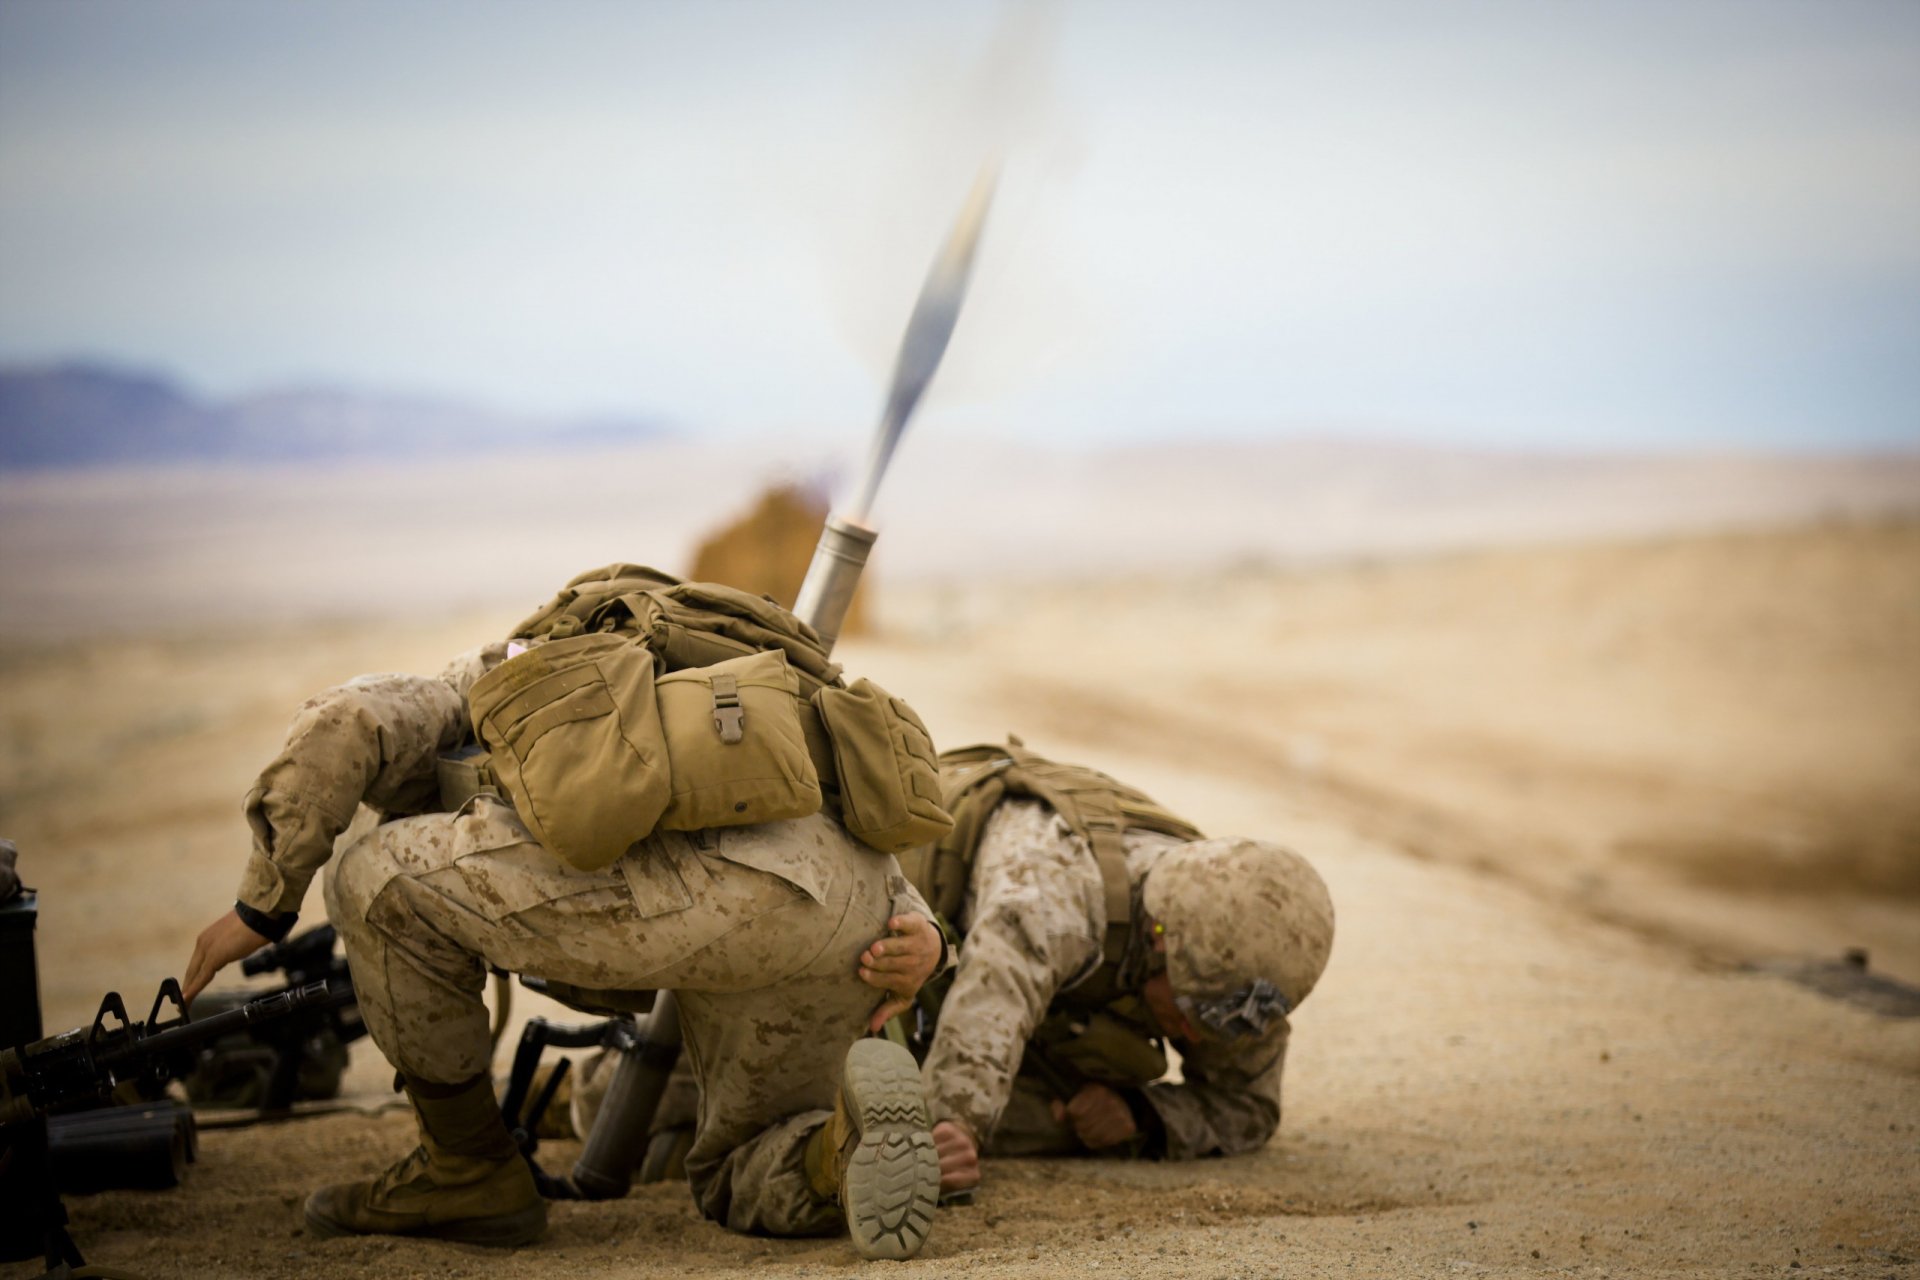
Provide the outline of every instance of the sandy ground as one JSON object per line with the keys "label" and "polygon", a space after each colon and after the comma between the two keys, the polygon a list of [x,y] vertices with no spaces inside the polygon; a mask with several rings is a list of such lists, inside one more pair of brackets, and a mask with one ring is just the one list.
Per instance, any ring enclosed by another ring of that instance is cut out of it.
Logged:
{"label": "sandy ground", "polygon": [[[848,647],[844,659],[911,697],[947,744],[1018,730],[1032,745],[1109,767],[1212,828],[1289,839],[1325,871],[1341,916],[1332,968],[1298,1017],[1282,1133],[1257,1157],[1183,1165],[1000,1161],[974,1205],[945,1212],[915,1274],[1046,1275],[1920,1275],[1920,1020],[1885,1017],[1742,965],[1866,946],[1877,970],[1920,982],[1920,527],[1885,524],[1586,548],[1495,552],[1287,574],[1256,572],[1034,592],[976,585],[883,598],[887,638]],[[365,669],[427,670],[522,612],[513,606],[411,626],[247,630],[0,649],[0,820],[42,896],[41,979],[49,1029],[82,1022],[107,987],[140,1001],[226,901],[245,846],[238,799],[305,694]],[[513,1256],[420,1241],[312,1241],[300,1228],[299,1199],[318,1182],[370,1173],[409,1145],[407,1118],[393,1111],[203,1134],[200,1161],[181,1190],[72,1199],[75,1230],[91,1259],[156,1276],[830,1275],[863,1269],[843,1243],[737,1237],[696,1219],[681,1187],[649,1187],[616,1204],[557,1206],[548,1242]],[[379,1062],[363,1048],[352,1077],[357,1096],[378,1102]]]}

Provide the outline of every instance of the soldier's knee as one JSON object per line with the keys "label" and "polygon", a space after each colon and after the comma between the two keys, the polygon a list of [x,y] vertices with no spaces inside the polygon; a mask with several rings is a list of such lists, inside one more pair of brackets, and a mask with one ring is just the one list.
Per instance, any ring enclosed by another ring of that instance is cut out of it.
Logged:
{"label": "soldier's knee", "polygon": [[337,922],[347,918],[343,897],[336,887],[339,876],[340,860],[336,858],[329,861],[322,872],[322,897],[330,921]]}
{"label": "soldier's knee", "polygon": [[377,828],[352,843],[333,858],[324,885],[324,894],[330,919],[337,924],[366,920],[376,898],[399,871],[396,860],[386,851],[385,828]]}

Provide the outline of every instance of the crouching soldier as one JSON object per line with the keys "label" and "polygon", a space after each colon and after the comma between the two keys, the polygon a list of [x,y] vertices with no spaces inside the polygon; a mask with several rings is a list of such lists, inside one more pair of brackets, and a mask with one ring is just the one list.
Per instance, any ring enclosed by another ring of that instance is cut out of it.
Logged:
{"label": "crouching soldier", "polygon": [[[1258,1151],[1278,1128],[1289,1015],[1310,992],[1328,961],[1333,929],[1333,909],[1322,879],[1304,859],[1279,845],[1243,838],[1209,839],[1140,793],[1090,769],[1056,764],[1016,745],[966,748],[941,755],[946,806],[957,823],[938,846],[902,856],[908,870],[961,940],[959,963],[943,993],[937,981],[920,999],[936,1020],[924,1063],[944,1192],[978,1184],[981,1156],[1093,1154],[1184,1159]],[[1179,1050],[1183,1080],[1166,1081],[1168,1041]]]}
{"label": "crouching soldier", "polygon": [[[1183,1159],[1258,1151],[1278,1128],[1289,1014],[1315,985],[1330,952],[1334,913],[1323,882],[1307,862],[1284,847],[1251,839],[1202,839],[1198,831],[1142,794],[1091,769],[1053,763],[1017,745],[964,748],[941,756],[944,804],[957,821],[945,840],[901,855],[907,871],[961,945],[951,983],[938,979],[919,996],[915,1050],[923,1057],[944,1192],[978,1184],[981,1156],[1099,1155]],[[691,1137],[696,1090],[683,1070],[656,1118],[643,1168],[653,1177],[677,1175],[676,1154]],[[583,1135],[592,1125],[611,1062],[590,1062],[572,1101],[573,1124]],[[1181,1053],[1182,1081],[1167,1081],[1169,1040]]]}
{"label": "crouching soldier", "polygon": [[[343,940],[369,1034],[396,1069],[418,1119],[420,1146],[372,1181],[322,1188],[307,1201],[306,1219],[316,1234],[407,1233],[492,1245],[524,1245],[543,1234],[547,1209],[504,1124],[490,1082],[490,1031],[481,993],[488,966],[589,989],[663,989],[678,992],[686,1055],[699,1085],[697,1132],[686,1163],[700,1210],[733,1229],[779,1235],[827,1234],[847,1226],[866,1257],[911,1257],[930,1227],[939,1176],[920,1079],[906,1050],[862,1034],[906,1005],[946,950],[892,856],[851,837],[838,808],[744,825],[675,829],[668,819],[629,847],[622,839],[603,866],[584,868],[555,854],[567,814],[525,800],[544,744],[607,722],[634,742],[656,699],[591,684],[623,638],[702,639],[686,616],[649,630],[644,610],[681,606],[664,574],[619,565],[600,572],[605,589],[562,592],[572,611],[515,632],[543,643],[490,646],[456,660],[440,677],[365,676],[308,701],[245,803],[254,843],[234,907],[200,935],[187,971],[189,999],[224,966],[289,931],[310,883],[362,803],[391,819],[338,854],[325,884],[328,913]],[[437,813],[439,759],[489,723],[477,686],[497,672],[514,699],[549,698],[506,730],[526,791],[491,787]],[[715,754],[769,732],[787,706],[765,691],[793,690],[802,715],[809,704],[782,661],[772,681],[745,674],[671,686],[702,701],[690,731],[718,735]],[[789,734],[807,782],[832,795],[832,755],[816,723]],[[605,794],[571,786],[564,768],[543,781],[589,809]],[[770,784],[755,770],[754,790],[724,808],[746,812]],[[857,969],[889,993],[878,1011]],[[568,666],[560,655],[579,650],[600,663]],[[665,653],[659,664],[676,672],[694,666]],[[837,668],[821,668],[826,688],[841,689]],[[659,708],[669,705],[668,676],[660,677]]]}

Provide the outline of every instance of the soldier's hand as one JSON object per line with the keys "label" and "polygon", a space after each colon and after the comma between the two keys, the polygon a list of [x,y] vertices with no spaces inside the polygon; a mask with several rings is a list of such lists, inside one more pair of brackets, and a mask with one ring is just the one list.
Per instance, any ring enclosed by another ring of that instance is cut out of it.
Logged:
{"label": "soldier's hand", "polygon": [[268,944],[269,939],[253,930],[242,921],[236,912],[230,910],[205,929],[197,938],[182,985],[184,1001],[189,1002],[202,990],[221,969]]}
{"label": "soldier's hand", "polygon": [[975,1187],[980,1181],[978,1147],[970,1133],[962,1126],[952,1121],[943,1120],[935,1124],[932,1131],[940,1167],[940,1191],[944,1193]]}
{"label": "soldier's hand", "polygon": [[1137,1135],[1138,1129],[1131,1109],[1124,1097],[1112,1088],[1098,1083],[1085,1084],[1066,1104],[1056,1100],[1051,1104],[1055,1121],[1070,1125],[1083,1145],[1095,1151],[1122,1144]]}
{"label": "soldier's hand", "polygon": [[889,993],[870,1018],[869,1030],[876,1032],[891,1018],[910,1009],[916,994],[938,965],[943,947],[940,931],[930,920],[917,912],[895,916],[888,921],[889,934],[870,945],[860,958],[859,975],[863,982]]}

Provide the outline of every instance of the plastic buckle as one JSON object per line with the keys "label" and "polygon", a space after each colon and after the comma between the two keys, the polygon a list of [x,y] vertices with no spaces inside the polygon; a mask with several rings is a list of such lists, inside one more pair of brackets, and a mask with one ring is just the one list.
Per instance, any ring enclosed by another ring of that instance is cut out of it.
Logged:
{"label": "plastic buckle", "polygon": [[713,711],[716,729],[723,743],[730,745],[741,743],[744,737],[744,711],[740,704],[737,688],[737,678],[731,675],[723,675],[712,678]]}

